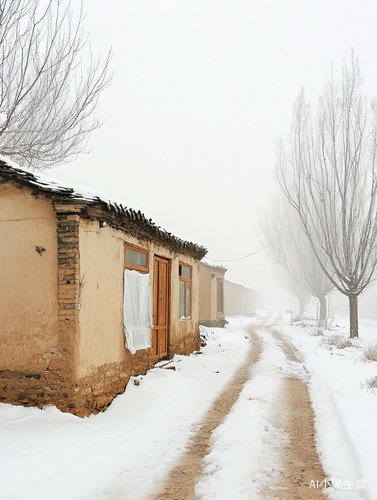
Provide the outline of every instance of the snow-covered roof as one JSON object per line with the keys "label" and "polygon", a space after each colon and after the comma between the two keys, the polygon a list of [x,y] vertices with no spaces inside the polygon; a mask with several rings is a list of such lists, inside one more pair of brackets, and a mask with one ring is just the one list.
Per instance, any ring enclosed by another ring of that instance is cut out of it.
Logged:
{"label": "snow-covered roof", "polygon": [[224,280],[229,283],[246,289],[253,292],[258,293],[260,293],[256,291],[256,290],[241,283],[227,279]]}
{"label": "snow-covered roof", "polygon": [[[21,167],[16,163],[8,159],[8,158],[0,154],[0,166],[1,172],[7,173],[9,178],[17,176],[17,180],[24,179],[28,184],[37,186],[40,190],[48,192],[54,192],[67,195],[68,198],[74,200],[99,201],[105,202],[107,204],[117,206],[127,206],[122,201],[95,190],[68,183],[34,171],[25,167]],[[128,204],[127,207],[135,211],[140,211],[137,207]]]}
{"label": "snow-covered roof", "polygon": [[207,257],[203,257],[200,262],[206,266],[218,271],[223,272],[225,273],[227,270],[225,267],[218,263],[214,260]]}
{"label": "snow-covered roof", "polygon": [[102,220],[116,227],[132,232],[136,232],[138,236],[151,238],[162,242],[178,251],[190,254],[196,258],[200,259],[207,253],[206,249],[198,244],[173,234],[153,222],[151,218],[147,218],[139,209],[120,200],[91,189],[64,182],[20,166],[0,154],[0,177],[13,181],[17,185],[29,186],[35,194],[41,194],[53,200],[55,207],[61,205],[75,205],[79,210],[79,215],[88,218]]}

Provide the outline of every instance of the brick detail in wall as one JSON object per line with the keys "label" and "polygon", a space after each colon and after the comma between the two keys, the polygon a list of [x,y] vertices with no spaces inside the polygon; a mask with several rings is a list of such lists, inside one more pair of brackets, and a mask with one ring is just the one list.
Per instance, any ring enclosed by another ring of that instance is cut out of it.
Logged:
{"label": "brick detail in wall", "polygon": [[61,410],[76,413],[75,394],[74,390],[75,380],[75,344],[78,332],[80,295],[80,266],[79,243],[79,231],[80,217],[72,212],[62,212],[55,206],[57,213],[58,287],[58,330],[59,346],[62,356],[51,369],[61,377],[62,385],[69,388],[65,390],[67,403],[65,408],[59,403],[54,403]]}

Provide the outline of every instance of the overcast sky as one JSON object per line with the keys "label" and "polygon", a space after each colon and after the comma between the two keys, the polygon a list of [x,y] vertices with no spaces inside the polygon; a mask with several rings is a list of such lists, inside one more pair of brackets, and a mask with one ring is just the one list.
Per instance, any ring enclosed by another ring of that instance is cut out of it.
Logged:
{"label": "overcast sky", "polygon": [[[275,187],[272,173],[275,159],[275,142],[289,130],[293,103],[302,86],[314,104],[332,65],[340,70],[343,59],[349,60],[352,47],[360,61],[368,92],[377,93],[377,0],[185,0],[87,0],[84,7],[87,14],[85,23],[94,52],[105,54],[111,45],[114,53],[112,64],[114,76],[111,86],[103,92],[99,109],[104,125],[90,136],[90,154],[80,156],[75,162],[53,169],[49,175],[77,184],[93,188],[137,206],[157,223],[175,234],[185,236],[207,247],[210,256],[220,259],[235,259],[259,250],[257,214]],[[224,262],[230,279],[242,282],[262,292],[269,304],[284,300],[277,293],[278,287],[270,278],[269,262],[261,252],[252,257],[234,262]]]}

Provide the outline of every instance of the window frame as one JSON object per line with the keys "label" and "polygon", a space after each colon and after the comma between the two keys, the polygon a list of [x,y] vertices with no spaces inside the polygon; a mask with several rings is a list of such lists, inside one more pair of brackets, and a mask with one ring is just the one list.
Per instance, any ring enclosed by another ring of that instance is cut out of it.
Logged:
{"label": "window frame", "polygon": [[[126,242],[124,244],[124,268],[137,271],[145,274],[149,273],[149,250],[144,249],[135,245],[130,244]],[[137,266],[130,264],[129,265],[126,261],[126,255],[127,249],[129,249],[138,253],[144,254],[146,257],[146,265],[145,267],[141,266]]]}
{"label": "window frame", "polygon": [[[184,308],[184,316],[183,318],[180,313],[181,295],[180,297],[181,292],[181,288],[179,286],[179,320],[187,320],[192,318],[191,311],[192,313],[192,266],[183,262],[179,262],[179,269],[178,271],[179,283],[184,282],[184,296],[183,300]],[[190,277],[185,277],[181,275],[181,266],[190,269]],[[189,308],[188,315],[186,310],[187,304],[187,283],[189,286],[189,295],[190,293],[189,300],[190,300],[189,304]]]}

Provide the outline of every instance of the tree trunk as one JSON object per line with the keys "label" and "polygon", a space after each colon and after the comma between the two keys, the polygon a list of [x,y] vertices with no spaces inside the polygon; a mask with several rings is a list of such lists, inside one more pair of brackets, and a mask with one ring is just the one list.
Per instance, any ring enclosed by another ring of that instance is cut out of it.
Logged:
{"label": "tree trunk", "polygon": [[322,296],[318,297],[320,309],[319,314],[319,323],[321,327],[327,328],[327,303],[326,298],[325,296]]}
{"label": "tree trunk", "polygon": [[358,296],[354,294],[349,294],[348,296],[349,300],[350,318],[350,338],[358,337]]}
{"label": "tree trunk", "polygon": [[301,298],[300,296],[299,301],[299,313],[300,319],[303,319],[304,314],[306,305],[307,304],[307,300],[305,298]]}

